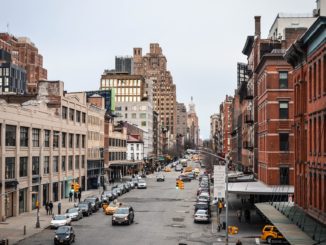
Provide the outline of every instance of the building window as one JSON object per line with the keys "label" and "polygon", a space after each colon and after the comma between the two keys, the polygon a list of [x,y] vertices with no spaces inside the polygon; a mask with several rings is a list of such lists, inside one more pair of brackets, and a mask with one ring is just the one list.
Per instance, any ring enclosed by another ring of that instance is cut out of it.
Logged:
{"label": "building window", "polygon": [[67,119],[67,115],[68,111],[67,107],[63,106],[62,109],[62,119]]}
{"label": "building window", "polygon": [[62,163],[61,168],[62,172],[66,171],[66,156],[62,156]]}
{"label": "building window", "polygon": [[140,113],[140,117],[141,119],[145,119],[146,117],[146,113]]}
{"label": "building window", "polygon": [[58,131],[54,131],[53,134],[53,146],[54,148],[58,148],[59,146],[59,132]]}
{"label": "building window", "polygon": [[20,127],[20,146],[23,147],[28,147],[28,128],[26,127]]}
{"label": "building window", "polygon": [[68,135],[64,132],[61,133],[62,137],[62,147],[65,148],[66,146],[66,135]]}
{"label": "building window", "polygon": [[60,156],[54,156],[53,159],[53,172],[55,173],[59,172],[58,171],[59,157]]}
{"label": "building window", "polygon": [[44,156],[44,160],[43,158],[44,162],[44,174],[49,174],[49,156]]}
{"label": "building window", "polygon": [[76,121],[79,122],[81,121],[81,112],[80,111],[76,111]]}
{"label": "building window", "polygon": [[82,148],[85,148],[85,140],[86,136],[84,135],[82,135]]}
{"label": "building window", "polygon": [[279,134],[280,146],[280,151],[289,151],[289,134],[287,133],[281,133]]}
{"label": "building window", "polygon": [[139,148],[139,144],[136,144],[136,149],[138,152]]}
{"label": "building window", "polygon": [[141,121],[141,126],[146,126],[146,121]]}
{"label": "building window", "polygon": [[136,113],[132,113],[131,115],[132,119],[136,119]]}
{"label": "building window", "polygon": [[28,161],[28,157],[20,157],[20,170],[19,168],[20,173],[20,177],[26,177],[27,175]]}
{"label": "building window", "polygon": [[86,123],[86,113],[82,112],[82,123]]}
{"label": "building window", "polygon": [[6,125],[6,146],[16,146],[16,126],[8,125]]}
{"label": "building window", "polygon": [[69,119],[72,121],[74,121],[74,113],[75,113],[74,109],[71,109],[70,107],[69,112]]}
{"label": "building window", "polygon": [[289,185],[289,167],[280,167],[280,185]]}
{"label": "building window", "polygon": [[40,145],[40,129],[37,129],[33,128],[32,131],[32,137],[33,147],[39,147]]}
{"label": "building window", "polygon": [[83,154],[81,159],[82,163],[82,167],[84,170],[85,166],[85,156]]}
{"label": "building window", "polygon": [[69,148],[73,148],[73,134],[69,134]]}
{"label": "building window", "polygon": [[5,179],[14,179],[15,177],[15,157],[7,157],[5,161]]}
{"label": "building window", "polygon": [[287,89],[288,87],[288,72],[286,71],[280,71],[279,74],[279,85],[280,89]]}
{"label": "building window", "polygon": [[288,111],[288,106],[289,106],[288,102],[279,102],[279,118],[282,119],[287,119],[289,118]]}
{"label": "building window", "polygon": [[44,133],[44,147],[49,147],[50,145],[50,135],[51,131],[49,130],[45,130]]}
{"label": "building window", "polygon": [[32,159],[32,175],[38,175],[40,174],[39,169],[39,157],[33,156]]}
{"label": "building window", "polygon": [[68,170],[72,170],[73,168],[73,156],[69,156],[68,161]]}
{"label": "building window", "polygon": [[79,156],[75,156],[75,169],[79,169]]}
{"label": "building window", "polygon": [[80,144],[80,135],[78,134],[76,134],[75,137],[76,144],[76,148],[79,148]]}

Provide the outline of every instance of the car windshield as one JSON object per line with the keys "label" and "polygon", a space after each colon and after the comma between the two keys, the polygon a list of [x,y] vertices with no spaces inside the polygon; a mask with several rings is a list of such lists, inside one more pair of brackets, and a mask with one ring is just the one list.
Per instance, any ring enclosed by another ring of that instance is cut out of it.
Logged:
{"label": "car windshield", "polygon": [[196,205],[197,209],[207,209],[208,205],[206,204],[198,204]]}
{"label": "car windshield", "polygon": [[95,201],[95,199],[91,198],[87,198],[83,201],[87,202],[91,202],[94,203]]}
{"label": "car windshield", "polygon": [[58,228],[55,233],[58,234],[65,234],[69,232],[69,227],[63,226],[62,226]]}
{"label": "car windshield", "polygon": [[145,181],[141,179],[140,181],[139,179],[139,183],[145,183]]}
{"label": "car windshield", "polygon": [[70,208],[72,209],[68,209],[67,212],[68,213],[73,213],[78,212],[78,209],[76,208]]}
{"label": "car windshield", "polygon": [[115,207],[119,204],[112,202],[108,205],[111,207]]}
{"label": "car windshield", "polygon": [[53,219],[56,220],[65,220],[66,218],[66,216],[64,215],[55,215]]}
{"label": "car windshield", "polygon": [[128,214],[129,211],[128,208],[119,208],[118,210],[117,208],[116,214]]}
{"label": "car windshield", "polygon": [[86,204],[78,204],[79,207],[83,208],[87,208],[89,206]]}
{"label": "car windshield", "polygon": [[198,214],[202,214],[200,215],[207,214],[207,211],[205,210],[199,210],[195,213]]}

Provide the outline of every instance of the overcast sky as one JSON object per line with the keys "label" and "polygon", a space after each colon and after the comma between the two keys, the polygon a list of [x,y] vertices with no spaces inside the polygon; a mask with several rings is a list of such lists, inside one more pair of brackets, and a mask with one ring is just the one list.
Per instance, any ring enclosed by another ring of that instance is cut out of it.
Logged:
{"label": "overcast sky", "polygon": [[9,22],[9,32],[16,36],[27,36],[34,42],[43,56],[44,66],[48,71],[48,80],[61,80],[65,82],[65,89],[69,91],[77,91],[98,89],[100,77],[104,69],[114,68],[114,56],[119,55],[132,55],[133,47],[143,47],[143,53],[149,52],[149,44],[153,42],[159,43],[168,61],[168,68],[171,72],[177,88],[177,101],[188,104],[193,95],[200,124],[202,138],[209,138],[209,118],[211,114],[216,113],[226,94],[233,95],[236,84],[236,64],[240,61],[246,61],[246,57],[241,54],[247,35],[254,35],[254,15],[262,15],[262,37],[266,37],[277,13],[311,13],[316,4],[314,0],[175,0],[47,0],[0,0],[1,11],[0,18],[0,31],[5,33]]}

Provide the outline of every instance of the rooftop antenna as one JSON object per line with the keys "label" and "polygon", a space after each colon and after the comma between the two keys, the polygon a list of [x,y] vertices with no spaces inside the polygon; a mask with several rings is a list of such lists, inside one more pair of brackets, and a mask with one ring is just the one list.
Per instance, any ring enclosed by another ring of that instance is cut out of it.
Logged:
{"label": "rooftop antenna", "polygon": [[10,27],[9,29],[10,26],[9,21],[6,26],[7,26],[7,33],[10,34]]}

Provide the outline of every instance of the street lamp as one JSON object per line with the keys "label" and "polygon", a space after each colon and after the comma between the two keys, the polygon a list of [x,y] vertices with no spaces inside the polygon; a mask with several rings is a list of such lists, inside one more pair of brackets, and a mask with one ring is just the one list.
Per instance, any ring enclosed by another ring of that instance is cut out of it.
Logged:
{"label": "street lamp", "polygon": [[200,152],[216,157],[216,158],[225,162],[225,177],[226,187],[225,191],[226,213],[225,224],[226,222],[226,235],[225,233],[226,239],[225,244],[228,244],[228,171],[229,159],[227,155],[225,158],[224,158],[217,155],[213,153],[201,150],[197,150]]}

